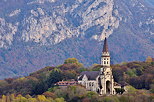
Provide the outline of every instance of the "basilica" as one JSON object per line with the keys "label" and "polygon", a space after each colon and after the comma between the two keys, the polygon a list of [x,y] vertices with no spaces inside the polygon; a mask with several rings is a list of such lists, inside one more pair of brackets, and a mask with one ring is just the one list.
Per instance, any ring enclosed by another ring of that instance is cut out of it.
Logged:
{"label": "basilica", "polygon": [[94,91],[100,94],[101,95],[108,94],[112,94],[110,95],[116,94],[115,89],[115,88],[120,87],[115,84],[114,79],[112,74],[112,70],[110,66],[110,54],[108,49],[107,38],[105,38],[104,43],[101,59],[101,63],[102,67],[99,71],[85,71],[81,73],[78,77],[78,84],[80,84],[86,87],[86,89],[90,91]]}

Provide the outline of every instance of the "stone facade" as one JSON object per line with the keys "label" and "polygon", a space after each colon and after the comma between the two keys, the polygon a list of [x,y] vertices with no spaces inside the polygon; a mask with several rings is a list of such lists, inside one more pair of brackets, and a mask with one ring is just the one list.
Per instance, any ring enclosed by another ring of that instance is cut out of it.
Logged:
{"label": "stone facade", "polygon": [[100,71],[85,71],[80,74],[80,76],[78,76],[78,83],[86,87],[86,89],[90,91],[94,91],[100,94],[100,95],[107,94],[114,94],[116,93],[114,87],[115,89],[114,85],[114,81],[112,73],[112,70],[110,66],[110,54],[108,50],[108,47],[107,40],[105,37],[104,44],[104,45],[101,58],[101,62],[102,68],[100,68]]}

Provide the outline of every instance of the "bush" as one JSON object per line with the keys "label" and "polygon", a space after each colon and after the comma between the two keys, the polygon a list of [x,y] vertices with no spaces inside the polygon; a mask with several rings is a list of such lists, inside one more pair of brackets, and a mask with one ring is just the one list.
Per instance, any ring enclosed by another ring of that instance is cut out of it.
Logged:
{"label": "bush", "polygon": [[124,91],[126,91],[122,88],[115,88],[116,93],[119,94],[123,94]]}
{"label": "bush", "polygon": [[[104,97],[103,100],[103,102],[120,102],[118,98],[116,97]],[[122,100],[121,102],[123,102]]]}
{"label": "bush", "polygon": [[136,69],[130,69],[125,73],[127,74],[131,77],[135,77],[136,75]]}
{"label": "bush", "polygon": [[126,86],[126,91],[130,94],[136,93],[137,91],[138,90],[131,86]]}

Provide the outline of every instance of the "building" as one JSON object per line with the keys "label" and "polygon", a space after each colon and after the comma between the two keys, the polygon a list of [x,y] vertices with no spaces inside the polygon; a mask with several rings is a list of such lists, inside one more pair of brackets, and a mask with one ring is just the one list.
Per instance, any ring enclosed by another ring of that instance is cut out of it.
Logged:
{"label": "building", "polygon": [[105,38],[104,43],[101,59],[101,62],[102,68],[100,68],[100,71],[85,71],[81,73],[78,77],[78,83],[86,87],[86,89],[90,91],[94,91],[100,94],[100,95],[107,94],[116,94],[115,89],[113,89],[118,87],[117,84],[115,85],[112,73],[112,70],[110,66],[110,54],[108,49],[107,38]]}
{"label": "building", "polygon": [[71,80],[73,81],[60,81],[55,84],[55,85],[60,86],[71,86],[79,84],[76,82],[78,81]]}

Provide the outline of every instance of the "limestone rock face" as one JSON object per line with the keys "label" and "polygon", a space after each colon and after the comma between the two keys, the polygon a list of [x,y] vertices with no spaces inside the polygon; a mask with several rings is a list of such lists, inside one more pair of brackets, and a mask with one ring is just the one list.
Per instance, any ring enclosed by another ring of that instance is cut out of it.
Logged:
{"label": "limestone rock face", "polygon": [[15,24],[10,23],[6,22],[7,21],[3,18],[0,18],[0,47],[2,48],[6,48],[6,47],[11,45],[13,40],[13,36],[16,34],[18,27],[18,22]]}
{"label": "limestone rock face", "polygon": [[79,59],[83,63],[88,66],[94,63],[99,63],[99,59],[101,54],[102,46],[102,42],[105,36],[109,37],[109,42],[112,59],[111,61],[114,63],[118,63],[124,61],[140,60],[144,60],[148,56],[153,56],[154,42],[154,11],[153,4],[149,0],[86,0],[1,0],[0,5],[0,68],[6,69],[6,74],[0,74],[0,78],[10,77],[15,76],[21,75],[25,75],[30,72],[34,71],[42,67],[55,65],[62,64],[64,59],[71,57],[75,57]]}
{"label": "limestone rock face", "polygon": [[22,37],[22,40],[26,42],[31,41],[33,41],[42,45],[55,44],[56,44],[66,39],[66,38],[70,38],[76,36],[86,36],[90,38],[95,39],[100,41],[104,39],[104,33],[108,36],[113,33],[114,29],[118,28],[120,20],[119,14],[117,9],[114,9],[114,4],[113,0],[90,0],[82,1],[77,0],[73,1],[63,0],[63,2],[61,2],[61,0],[54,1],[44,0],[39,0],[37,1],[28,3],[27,7],[28,6],[34,5],[38,3],[43,4],[49,3],[51,5],[48,5],[44,8],[40,7],[36,7],[35,9],[28,10],[29,15],[25,17],[21,23],[23,28],[21,33]]}

